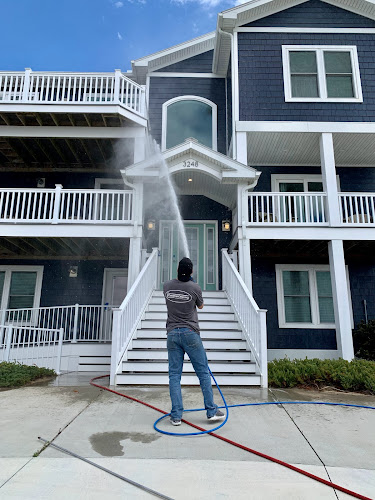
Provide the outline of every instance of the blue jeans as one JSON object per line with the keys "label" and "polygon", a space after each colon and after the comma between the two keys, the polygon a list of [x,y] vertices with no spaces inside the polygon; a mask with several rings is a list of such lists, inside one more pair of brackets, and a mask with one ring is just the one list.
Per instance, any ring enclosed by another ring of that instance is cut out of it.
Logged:
{"label": "blue jeans", "polygon": [[169,384],[170,396],[172,404],[171,417],[175,419],[181,419],[183,411],[183,404],[181,390],[181,377],[185,351],[188,355],[199,379],[201,388],[203,395],[205,408],[207,411],[207,417],[212,417],[216,412],[218,407],[214,403],[211,382],[211,378],[208,367],[207,357],[199,334],[189,328],[176,328],[169,332],[167,336],[167,343],[169,366]]}

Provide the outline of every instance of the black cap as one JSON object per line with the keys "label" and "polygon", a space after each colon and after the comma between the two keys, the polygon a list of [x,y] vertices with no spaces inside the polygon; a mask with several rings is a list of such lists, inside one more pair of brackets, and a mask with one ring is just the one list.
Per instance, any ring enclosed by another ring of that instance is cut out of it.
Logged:
{"label": "black cap", "polygon": [[185,282],[189,281],[191,275],[193,271],[193,264],[192,262],[189,258],[185,257],[181,259],[179,263],[177,273],[178,271],[178,280]]}

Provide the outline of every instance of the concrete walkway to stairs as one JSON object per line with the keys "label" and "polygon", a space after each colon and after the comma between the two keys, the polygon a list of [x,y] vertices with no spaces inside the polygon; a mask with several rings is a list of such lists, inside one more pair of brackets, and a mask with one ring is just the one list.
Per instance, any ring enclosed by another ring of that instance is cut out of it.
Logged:
{"label": "concrete walkway to stairs", "polygon": [[[89,385],[91,373],[62,375],[53,382],[34,384],[24,388],[0,391],[0,499],[91,499],[149,499],[151,495],[92,466],[49,447],[33,458],[34,453],[42,448],[39,435],[84,457],[176,500],[191,499],[346,499],[351,497],[281,466],[234,447],[211,436],[176,437],[159,434],[153,428],[153,423],[160,415],[156,411]],[[231,409],[228,423],[217,433],[252,448],[292,464],[371,498],[375,498],[375,410],[307,405],[274,405],[236,408]],[[375,397],[327,391],[282,390],[241,387],[223,387],[228,404],[268,401],[309,400],[329,401],[375,406]],[[118,390],[168,411],[170,407],[168,387],[131,386]],[[202,399],[199,387],[185,387],[183,391],[185,408],[202,407]],[[187,419],[204,427],[209,427],[203,411],[186,415]],[[160,426],[170,431],[192,432],[187,426],[173,427],[167,421]],[[219,393],[215,399],[219,405]]]}

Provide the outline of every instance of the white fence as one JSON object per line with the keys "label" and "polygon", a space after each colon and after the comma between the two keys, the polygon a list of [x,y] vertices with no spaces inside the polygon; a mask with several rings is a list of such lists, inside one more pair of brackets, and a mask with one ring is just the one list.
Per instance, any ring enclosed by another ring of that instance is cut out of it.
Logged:
{"label": "white fence", "polygon": [[[21,309],[9,309],[0,311],[0,317],[1,325],[7,326],[12,325],[15,327],[45,330],[64,330],[64,341],[79,342],[110,342],[112,335],[112,307],[108,305],[82,305],[76,304],[69,306],[45,307]],[[0,338],[1,332],[4,326],[0,326]]]}
{"label": "white fence", "polygon": [[340,193],[339,196],[340,203],[339,204],[341,218],[343,225],[362,225],[366,226],[375,224],[375,193]]}
{"label": "white fence", "polygon": [[111,73],[78,73],[46,72],[33,72],[28,69],[24,72],[0,72],[0,101],[5,102],[56,104],[93,104],[97,105],[110,104],[118,104],[142,116],[145,115],[145,89],[118,71]]}
{"label": "white fence", "polygon": [[326,193],[270,193],[254,192],[249,194],[249,217],[248,219],[251,224],[289,225],[328,225],[326,213]]}
{"label": "white fence", "polygon": [[64,333],[64,329],[46,329],[21,326],[16,326],[11,324],[0,326],[0,361],[11,362],[16,362],[27,365],[34,365],[41,367],[53,369],[59,374]]}
{"label": "white fence", "polygon": [[267,350],[266,310],[260,310],[255,301],[228,255],[227,250],[223,248],[222,253],[222,274],[223,288],[226,292],[239,320],[247,342],[257,365],[261,376],[261,387],[267,387],[268,383]]}
{"label": "white fence", "polygon": [[113,327],[112,342],[111,365],[111,375],[110,382],[112,386],[115,382],[115,377],[123,357],[127,350],[143,314],[154,289],[155,289],[158,277],[158,250],[156,247],[151,254],[124,300],[119,309],[113,309]]}
{"label": "white fence", "polygon": [[82,223],[131,224],[133,217],[133,206],[134,196],[132,190],[64,190],[61,185],[56,185],[56,189],[0,189],[0,222],[41,223],[57,224],[62,223]]}

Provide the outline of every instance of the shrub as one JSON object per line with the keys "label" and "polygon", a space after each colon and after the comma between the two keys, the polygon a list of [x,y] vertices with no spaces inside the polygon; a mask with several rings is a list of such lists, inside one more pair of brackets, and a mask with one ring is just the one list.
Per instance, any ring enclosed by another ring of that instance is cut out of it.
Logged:
{"label": "shrub", "polygon": [[307,386],[317,388],[321,388],[327,386],[331,386],[342,390],[375,394],[375,362],[365,360],[357,359],[350,362],[342,359],[334,360],[306,359],[302,360],[296,359],[292,361],[286,358],[268,363],[269,387],[286,387]]}
{"label": "shrub", "polygon": [[27,383],[40,378],[46,377],[57,376],[54,370],[32,366],[23,365],[18,363],[0,362],[0,387],[18,387],[27,384]]}
{"label": "shrub", "polygon": [[375,361],[375,320],[371,320],[366,324],[363,320],[353,332],[353,338],[355,353],[356,356],[363,359],[371,360]]}

